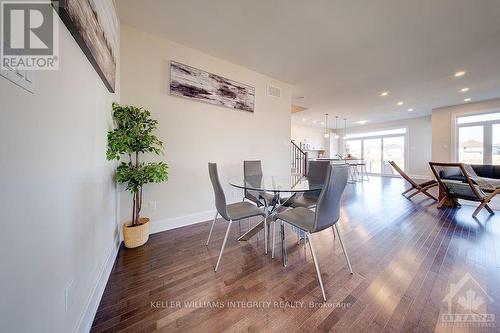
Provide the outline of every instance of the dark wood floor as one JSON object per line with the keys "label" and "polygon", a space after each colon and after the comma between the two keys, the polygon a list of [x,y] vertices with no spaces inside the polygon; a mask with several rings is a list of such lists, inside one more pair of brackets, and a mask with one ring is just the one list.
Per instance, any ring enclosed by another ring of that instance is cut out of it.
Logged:
{"label": "dark wood floor", "polygon": [[[338,240],[334,240],[330,229],[313,236],[328,300],[323,304],[309,249],[302,242],[299,246],[293,231],[288,231],[289,266],[283,268],[279,255],[274,260],[263,254],[263,237],[246,242],[237,242],[238,226],[233,227],[218,273],[213,269],[227,224],[218,220],[209,248],[204,246],[209,226],[207,222],[152,235],[148,243],[139,249],[121,249],[110,277],[92,327],[92,332],[112,332],[122,330],[130,332],[174,331],[191,332],[293,331],[378,332],[500,332],[500,322],[493,328],[490,323],[457,323],[447,326],[442,316],[448,314],[448,305],[444,300],[453,284],[467,280],[452,302],[452,313],[469,313],[459,306],[469,299],[475,312],[493,314],[500,319],[500,211],[493,217],[483,210],[475,220],[471,216],[474,206],[451,209],[437,210],[434,202],[420,195],[409,201],[400,195],[405,186],[401,179],[371,178],[370,182],[348,186],[344,198],[340,227],[355,274],[349,274]],[[467,272],[477,283],[467,278]],[[241,226],[246,231],[246,220]]]}

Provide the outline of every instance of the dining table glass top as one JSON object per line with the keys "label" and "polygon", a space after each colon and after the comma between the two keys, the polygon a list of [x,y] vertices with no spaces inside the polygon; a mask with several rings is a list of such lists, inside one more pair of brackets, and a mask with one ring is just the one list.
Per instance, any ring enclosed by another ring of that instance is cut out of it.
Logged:
{"label": "dining table glass top", "polygon": [[238,188],[249,190],[272,192],[304,192],[321,190],[325,181],[319,180],[309,179],[305,176],[292,174],[283,174],[281,175],[262,175],[246,176],[241,175],[229,179],[229,184]]}

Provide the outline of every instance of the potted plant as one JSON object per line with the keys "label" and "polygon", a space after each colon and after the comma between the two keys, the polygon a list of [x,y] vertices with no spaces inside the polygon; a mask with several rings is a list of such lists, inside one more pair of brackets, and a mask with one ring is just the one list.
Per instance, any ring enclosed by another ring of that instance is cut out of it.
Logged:
{"label": "potted plant", "polygon": [[158,155],[163,154],[163,144],[153,133],[158,124],[157,120],[152,119],[149,111],[133,106],[126,106],[113,103],[113,116],[115,123],[115,128],[107,133],[108,144],[107,149],[107,160],[120,160],[124,158],[116,169],[116,181],[126,184],[126,189],[132,193],[133,197],[132,217],[131,221],[123,225],[123,231],[125,246],[131,248],[140,246],[147,242],[149,235],[149,218],[141,218],[143,186],[148,183],[159,183],[168,180],[168,165],[164,162],[141,162],[140,158],[147,153]]}

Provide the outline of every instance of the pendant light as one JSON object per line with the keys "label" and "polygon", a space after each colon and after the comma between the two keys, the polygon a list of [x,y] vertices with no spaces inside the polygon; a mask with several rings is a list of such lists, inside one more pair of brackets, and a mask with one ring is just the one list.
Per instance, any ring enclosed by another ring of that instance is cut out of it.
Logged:
{"label": "pendant light", "polygon": [[338,124],[338,120],[339,116],[335,116],[335,139],[338,139],[339,137],[338,132],[337,134]]}
{"label": "pendant light", "polygon": [[324,138],[329,138],[330,136],[328,128],[328,113],[326,113],[325,116],[325,127]]}
{"label": "pendant light", "polygon": [[344,155],[347,155],[346,150],[346,145],[347,129],[347,119],[345,118],[343,118],[344,122]]}

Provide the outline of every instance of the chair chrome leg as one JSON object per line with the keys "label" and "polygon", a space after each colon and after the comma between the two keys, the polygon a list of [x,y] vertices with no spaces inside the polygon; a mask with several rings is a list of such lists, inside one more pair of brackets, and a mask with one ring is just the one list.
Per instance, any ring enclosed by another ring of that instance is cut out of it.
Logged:
{"label": "chair chrome leg", "polygon": [[268,233],[267,220],[267,216],[265,216],[263,221],[264,227],[264,242],[265,254],[269,253],[268,252]]}
{"label": "chair chrome leg", "polygon": [[272,255],[273,260],[275,257],[275,243],[276,225],[277,221],[276,220],[272,222],[272,251],[271,249]]}
{"label": "chair chrome leg", "polygon": [[286,267],[288,262],[286,247],[285,230],[285,226],[283,221],[280,221],[280,225],[281,243],[281,252],[282,256],[283,266]]}
{"label": "chair chrome leg", "polygon": [[322,280],[318,262],[314,248],[312,240],[309,233],[306,233],[306,237],[308,240],[309,246],[314,263],[316,272],[321,289],[323,300],[325,301],[327,300],[326,297]]}
{"label": "chair chrome leg", "polygon": [[214,270],[216,272],[218,268],[223,252],[226,244],[230,229],[230,227],[232,223],[232,222],[230,219],[227,229],[223,242],[218,259]]}
{"label": "chair chrome leg", "polygon": [[206,244],[207,247],[208,245],[210,240],[214,225],[218,215],[218,212],[216,212],[216,213],[211,226],[208,237]]}
{"label": "chair chrome leg", "polygon": [[351,274],[353,274],[353,272],[351,264],[349,260],[348,255],[347,253],[344,245],[339,231],[338,226],[337,224],[334,224],[335,229],[339,238],[340,244],[344,254],[346,260]]}

